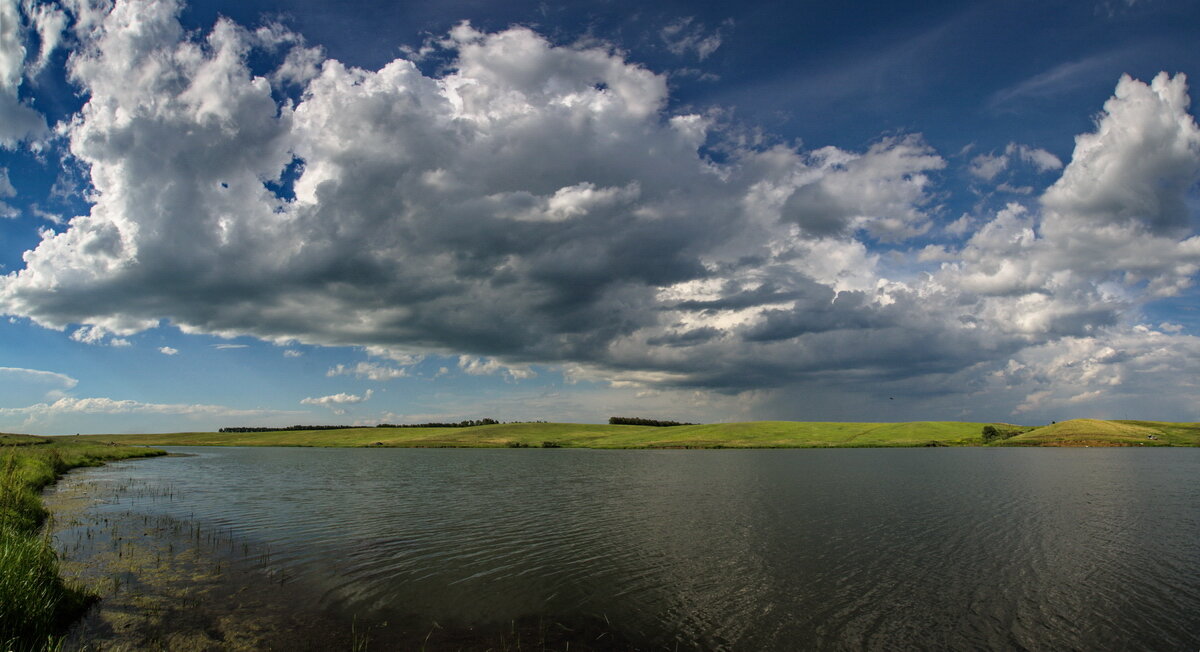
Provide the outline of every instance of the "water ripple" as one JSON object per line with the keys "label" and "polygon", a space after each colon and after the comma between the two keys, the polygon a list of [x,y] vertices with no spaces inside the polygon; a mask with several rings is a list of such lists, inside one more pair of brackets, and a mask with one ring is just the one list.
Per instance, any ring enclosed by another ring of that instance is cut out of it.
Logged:
{"label": "water ripple", "polygon": [[263,567],[304,586],[326,604],[382,620],[401,612],[469,623],[500,622],[532,614],[602,616],[629,635],[660,646],[720,650],[867,649],[1200,649],[1200,462],[1200,450],[1087,450],[589,451],[190,449],[199,454],[125,468],[141,482],[170,482],[177,499],[120,506],[200,521],[272,550]]}

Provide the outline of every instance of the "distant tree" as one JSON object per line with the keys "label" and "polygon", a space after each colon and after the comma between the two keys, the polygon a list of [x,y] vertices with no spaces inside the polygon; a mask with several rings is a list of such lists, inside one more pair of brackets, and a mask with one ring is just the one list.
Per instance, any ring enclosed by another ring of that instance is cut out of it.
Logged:
{"label": "distant tree", "polygon": [[982,436],[984,443],[990,443],[999,439],[1003,438],[1003,434],[998,429],[991,425],[985,425],[982,429]]}
{"label": "distant tree", "polygon": [[664,427],[688,425],[698,425],[693,423],[680,422],[676,421],[647,419],[638,417],[610,417],[609,422],[610,425],[630,425],[660,427]]}

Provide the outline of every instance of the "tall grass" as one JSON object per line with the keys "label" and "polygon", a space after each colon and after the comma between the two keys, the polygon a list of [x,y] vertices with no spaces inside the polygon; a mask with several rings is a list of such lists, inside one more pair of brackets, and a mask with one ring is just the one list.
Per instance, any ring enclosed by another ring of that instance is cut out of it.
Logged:
{"label": "tall grass", "polygon": [[97,465],[106,460],[162,454],[161,451],[55,441],[49,445],[6,447],[0,465],[0,643],[4,650],[16,651],[57,649],[61,632],[72,621],[81,615],[95,598],[80,588],[69,585],[59,575],[58,559],[48,531],[42,527],[48,515],[40,500],[39,491],[71,467]]}

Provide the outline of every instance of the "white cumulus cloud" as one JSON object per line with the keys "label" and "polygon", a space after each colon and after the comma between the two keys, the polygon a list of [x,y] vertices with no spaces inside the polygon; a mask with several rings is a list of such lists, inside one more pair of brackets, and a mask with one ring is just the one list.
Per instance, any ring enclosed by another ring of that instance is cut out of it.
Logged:
{"label": "white cumulus cloud", "polygon": [[369,389],[364,394],[360,395],[345,393],[341,393],[319,397],[306,397],[299,402],[304,405],[311,405],[323,407],[330,409],[334,414],[343,415],[347,413],[346,406],[362,403],[370,399],[374,391]]}

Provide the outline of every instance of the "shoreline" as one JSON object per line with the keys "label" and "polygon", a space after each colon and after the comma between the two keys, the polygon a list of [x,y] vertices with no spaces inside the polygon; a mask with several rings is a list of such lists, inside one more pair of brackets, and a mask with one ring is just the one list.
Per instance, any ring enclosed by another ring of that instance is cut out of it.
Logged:
{"label": "shoreline", "polygon": [[45,489],[56,485],[67,473],[77,468],[102,466],[110,462],[133,458],[148,458],[166,454],[160,450],[95,445],[74,440],[58,441],[32,436],[4,435],[5,450],[0,488],[0,536],[4,553],[0,558],[2,562],[3,590],[0,600],[0,641],[9,649],[41,649],[60,640],[63,632],[87,610],[97,596],[63,578],[59,558],[51,543],[50,535],[54,526],[53,515],[45,504]]}

